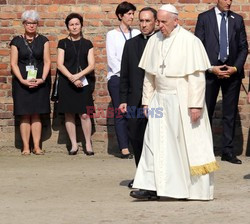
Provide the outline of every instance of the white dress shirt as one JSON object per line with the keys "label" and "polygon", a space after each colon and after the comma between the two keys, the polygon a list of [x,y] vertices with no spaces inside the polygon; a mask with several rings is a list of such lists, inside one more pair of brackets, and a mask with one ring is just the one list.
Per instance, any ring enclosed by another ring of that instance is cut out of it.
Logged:
{"label": "white dress shirt", "polygon": [[[108,73],[107,77],[108,81],[111,77],[111,76],[116,75],[120,78],[120,72],[121,62],[123,51],[124,46],[126,40],[130,39],[130,32],[126,33],[124,33],[125,37],[124,38],[123,33],[116,29],[113,29],[107,33],[106,40],[106,49],[108,68]],[[134,37],[141,33],[140,32],[140,31],[136,29],[132,29],[131,32],[131,36]]]}

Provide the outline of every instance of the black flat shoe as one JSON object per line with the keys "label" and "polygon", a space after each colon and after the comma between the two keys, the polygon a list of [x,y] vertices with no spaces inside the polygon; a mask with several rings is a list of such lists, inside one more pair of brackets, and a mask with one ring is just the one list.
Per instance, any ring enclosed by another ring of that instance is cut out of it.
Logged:
{"label": "black flat shoe", "polygon": [[133,155],[131,153],[127,154],[122,154],[121,152],[121,157],[119,158],[124,159],[133,159]]}
{"label": "black flat shoe", "polygon": [[94,152],[92,151],[84,151],[84,153],[88,156],[94,156]]}
{"label": "black flat shoe", "polygon": [[223,154],[221,158],[221,161],[225,161],[235,164],[242,164],[242,161],[235,156],[231,153],[227,154]]}
{"label": "black flat shoe", "polygon": [[70,155],[77,155],[78,151],[79,148],[75,149],[77,150],[72,150],[72,149],[67,153]]}
{"label": "black flat shoe", "polygon": [[131,180],[128,184],[128,188],[132,189],[134,180]]}
{"label": "black flat shoe", "polygon": [[131,191],[130,194],[131,197],[142,200],[157,200],[161,197],[157,196],[157,195],[156,191],[140,190],[133,190],[135,191]]}

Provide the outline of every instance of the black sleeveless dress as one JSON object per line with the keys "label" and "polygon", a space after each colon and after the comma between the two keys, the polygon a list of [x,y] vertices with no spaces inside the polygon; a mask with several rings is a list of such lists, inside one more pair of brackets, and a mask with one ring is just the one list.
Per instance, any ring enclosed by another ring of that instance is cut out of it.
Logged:
{"label": "black sleeveless dress", "polygon": [[[12,92],[14,104],[14,115],[24,115],[41,114],[45,114],[50,113],[50,99],[51,79],[50,74],[47,78],[44,83],[40,85],[36,88],[31,89],[21,84],[14,74],[13,76],[12,87]],[[23,37],[19,36],[14,37],[10,44],[16,46],[18,50],[18,66],[20,70],[22,76],[25,80],[27,77],[26,67],[30,62],[30,52],[25,44]],[[33,56],[36,62],[36,66],[38,70],[37,74],[37,78],[41,78],[43,73],[43,68],[44,64],[43,60],[44,52],[44,45],[48,40],[44,35],[38,35],[29,45],[33,52]]]}

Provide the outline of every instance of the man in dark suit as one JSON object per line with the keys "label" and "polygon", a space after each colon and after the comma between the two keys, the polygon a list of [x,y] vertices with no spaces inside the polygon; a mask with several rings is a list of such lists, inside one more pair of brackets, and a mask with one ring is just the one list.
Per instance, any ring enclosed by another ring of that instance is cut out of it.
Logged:
{"label": "man in dark suit", "polygon": [[[134,153],[136,166],[138,165],[142,151],[143,139],[147,121],[142,112],[141,107],[142,92],[144,76],[144,70],[138,67],[143,51],[146,45],[147,41],[150,36],[154,34],[156,22],[156,17],[157,11],[150,7],[144,7],[139,13],[139,17],[141,34],[133,38],[126,41],[124,48],[121,65],[120,82],[120,109],[122,113],[127,113],[128,123],[128,127],[129,139],[131,143]],[[127,187],[132,187],[133,181],[131,181]]]}
{"label": "man in dark suit", "polygon": [[248,52],[248,46],[244,22],[242,16],[231,11],[229,11],[233,0],[218,0],[217,6],[199,15],[195,30],[195,34],[203,43],[209,57],[212,66],[206,73],[206,102],[208,110],[210,122],[212,125],[212,118],[214,111],[218,94],[220,89],[222,90],[222,98],[223,116],[222,120],[223,126],[222,147],[222,155],[221,160],[230,162],[236,164],[241,164],[241,160],[237,158],[233,146],[233,142],[235,130],[235,124],[241,81],[244,76],[244,65]]}

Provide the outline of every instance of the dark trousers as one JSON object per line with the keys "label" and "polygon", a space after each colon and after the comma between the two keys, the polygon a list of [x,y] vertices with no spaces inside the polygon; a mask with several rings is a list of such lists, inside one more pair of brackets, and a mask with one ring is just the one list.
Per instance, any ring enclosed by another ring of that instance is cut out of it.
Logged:
{"label": "dark trousers", "polygon": [[128,148],[128,134],[127,119],[124,115],[120,113],[118,109],[120,104],[119,90],[120,82],[120,77],[116,76],[112,76],[108,82],[108,90],[112,100],[112,102],[114,109],[114,120],[115,130],[119,147],[120,150],[126,148]]}
{"label": "dark trousers", "polygon": [[208,73],[206,76],[206,101],[210,122],[212,127],[212,119],[214,112],[217,99],[220,87],[222,91],[222,124],[223,128],[222,143],[222,154],[226,154],[231,153],[235,154],[233,147],[233,143],[235,132],[235,124],[237,112],[239,96],[241,83],[241,78],[238,77],[236,73],[227,79],[219,79],[213,74]]}
{"label": "dark trousers", "polygon": [[[146,127],[147,123],[147,119],[143,116],[142,117],[143,114],[137,112],[132,115],[128,112],[127,116],[128,118],[128,128],[129,140],[132,146],[134,154],[136,166],[137,167],[139,163],[142,151],[143,145],[144,134]],[[133,116],[135,115],[136,117]]]}

